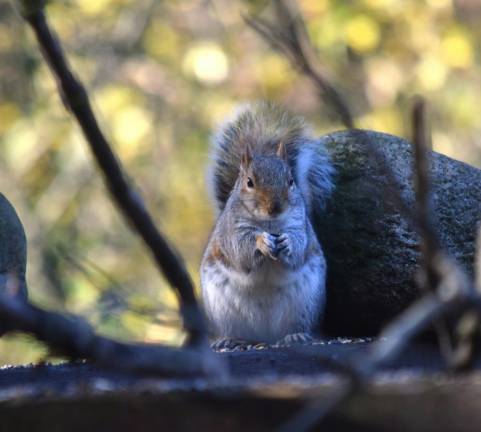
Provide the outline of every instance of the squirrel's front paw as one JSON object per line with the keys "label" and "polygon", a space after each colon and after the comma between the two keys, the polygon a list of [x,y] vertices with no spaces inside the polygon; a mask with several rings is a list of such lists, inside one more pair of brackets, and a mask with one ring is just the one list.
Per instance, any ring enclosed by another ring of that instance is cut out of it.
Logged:
{"label": "squirrel's front paw", "polygon": [[262,232],[256,236],[256,249],[262,253],[262,255],[267,256],[274,260],[277,260],[278,247],[277,244],[277,237],[273,235],[266,232]]}
{"label": "squirrel's front paw", "polygon": [[276,242],[277,254],[281,256],[290,257],[292,253],[292,243],[290,237],[285,233],[283,233],[276,238]]}

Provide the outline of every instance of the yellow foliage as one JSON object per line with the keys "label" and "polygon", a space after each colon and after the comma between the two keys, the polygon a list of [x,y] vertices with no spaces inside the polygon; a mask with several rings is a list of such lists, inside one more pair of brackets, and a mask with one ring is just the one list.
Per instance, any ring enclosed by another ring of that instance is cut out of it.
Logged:
{"label": "yellow foliage", "polygon": [[81,275],[76,275],[76,277],[72,278],[69,284],[68,297],[66,307],[73,312],[81,313],[83,309],[93,306],[98,299],[99,295],[98,290],[93,287],[91,282],[87,280]]}
{"label": "yellow foliage", "polygon": [[149,324],[146,328],[144,338],[144,342],[151,343],[165,343],[171,345],[180,345],[182,341],[182,334],[180,329],[171,327],[154,324]]}
{"label": "yellow foliage", "polygon": [[36,155],[37,139],[35,131],[28,122],[23,121],[19,121],[9,132],[5,137],[2,143],[2,147],[3,157],[5,158],[9,165],[14,166],[21,172],[23,171],[25,165],[28,165],[33,155]]}
{"label": "yellow foliage", "polygon": [[335,17],[330,14],[326,14],[321,17],[312,19],[306,24],[310,36],[314,44],[321,48],[326,49],[332,48],[333,45],[339,42],[343,41],[343,34],[339,31],[341,23]]}
{"label": "yellow foliage", "polygon": [[7,335],[2,336],[0,339],[0,364],[4,365],[21,364],[25,364],[37,362],[45,358],[47,351],[46,347],[36,341],[32,338],[24,335]]}
{"label": "yellow foliage", "polygon": [[268,53],[256,62],[255,71],[256,76],[264,90],[269,95],[274,94],[287,86],[294,78],[292,71],[292,69],[285,58],[276,53]]}
{"label": "yellow foliage", "polygon": [[300,0],[299,5],[302,11],[305,13],[307,17],[312,18],[313,15],[319,15],[325,13],[328,9],[328,0],[314,0],[316,1],[308,0]]}
{"label": "yellow foliage", "polygon": [[438,131],[437,131],[432,134],[433,151],[434,150],[441,153],[454,158],[455,153],[452,139],[446,134]]}
{"label": "yellow foliage", "polygon": [[131,88],[112,85],[105,88],[95,96],[96,101],[99,107],[100,117],[108,119],[108,125],[113,137],[114,144],[119,152],[122,159],[128,160],[138,154],[147,144],[147,139],[150,135],[152,131],[152,119],[150,113],[142,107],[142,98],[137,95]]}
{"label": "yellow foliage", "polygon": [[473,61],[473,50],[472,45],[467,34],[458,29],[447,33],[442,40],[441,48],[443,59],[449,66],[457,68],[466,68],[472,65]]}
{"label": "yellow foliage", "polygon": [[346,42],[356,51],[362,53],[370,52],[378,46],[380,38],[380,29],[378,23],[368,15],[364,14],[359,14],[349,19],[345,26],[345,34]]}
{"label": "yellow foliage", "polygon": [[214,42],[202,42],[194,44],[188,48],[183,61],[183,68],[185,73],[194,77],[205,84],[218,84],[225,80],[229,72],[229,66],[227,57],[220,45]]}
{"label": "yellow foliage", "polygon": [[233,100],[220,94],[217,94],[202,102],[202,109],[200,114],[205,122],[212,128],[216,127],[219,124],[226,118],[226,116],[230,115],[235,108],[236,104]]}
{"label": "yellow foliage", "polygon": [[372,112],[361,118],[359,122],[360,123],[360,127],[393,134],[402,135],[403,133],[402,115],[396,108],[387,107]]}
{"label": "yellow foliage", "polygon": [[148,28],[143,38],[143,45],[147,52],[154,57],[160,60],[173,59],[177,57],[181,51],[180,41],[181,39],[180,35],[169,26],[164,23],[155,20]]}
{"label": "yellow foliage", "polygon": [[113,114],[120,109],[135,103],[139,101],[135,93],[131,88],[118,85],[107,85],[95,93],[95,101],[98,105],[101,112],[101,116],[108,116]]}
{"label": "yellow foliage", "polygon": [[130,333],[136,337],[142,337],[148,325],[145,319],[137,314],[130,311],[126,311],[119,317],[121,322]]}
{"label": "yellow foliage", "polygon": [[135,156],[145,144],[145,139],[151,131],[151,127],[152,121],[148,112],[138,106],[130,105],[115,112],[112,117],[112,129],[115,142],[118,146],[118,149],[122,158],[127,160]]}
{"label": "yellow foliage", "polygon": [[405,0],[363,0],[363,4],[364,3],[369,7],[373,9],[376,9],[384,11],[393,11],[391,10],[399,11],[399,9],[403,7],[408,2]]}
{"label": "yellow foliage", "polygon": [[0,134],[4,133],[12,127],[19,118],[21,114],[17,106],[12,103],[6,102],[4,103],[0,103]]}
{"label": "yellow foliage", "polygon": [[15,42],[14,33],[9,31],[8,26],[5,24],[0,24],[0,33],[2,36],[0,39],[0,52],[2,51],[6,51],[10,49],[11,49]]}
{"label": "yellow foliage", "polygon": [[391,60],[384,58],[375,58],[368,61],[366,66],[367,74],[367,94],[371,103],[376,107],[388,105],[392,103],[397,95],[404,79],[403,74],[398,64]]}
{"label": "yellow foliage", "polygon": [[41,65],[37,73],[33,78],[34,84],[38,91],[48,94],[54,99],[55,97],[58,102],[58,97],[55,93],[56,89],[56,85],[55,81],[52,77],[48,68],[46,65]]}
{"label": "yellow foliage", "polygon": [[76,0],[79,9],[86,14],[91,15],[96,15],[106,11],[118,0]]}
{"label": "yellow foliage", "polygon": [[439,57],[432,54],[428,54],[419,63],[416,70],[418,83],[422,90],[429,91],[437,90],[443,86],[446,80],[448,72],[448,69]]}
{"label": "yellow foliage", "polygon": [[58,35],[63,39],[67,38],[68,39],[75,35],[75,17],[70,14],[71,8],[66,2],[50,2],[48,12],[53,25],[55,26],[55,30]]}
{"label": "yellow foliage", "polygon": [[452,92],[447,102],[449,104],[450,116],[460,128],[474,128],[480,124],[479,109],[479,99],[477,95],[471,91],[463,88],[459,88]]}
{"label": "yellow foliage", "polygon": [[443,10],[441,9],[448,10],[452,10],[453,2],[452,0],[426,0],[427,5],[431,8],[437,10]]}

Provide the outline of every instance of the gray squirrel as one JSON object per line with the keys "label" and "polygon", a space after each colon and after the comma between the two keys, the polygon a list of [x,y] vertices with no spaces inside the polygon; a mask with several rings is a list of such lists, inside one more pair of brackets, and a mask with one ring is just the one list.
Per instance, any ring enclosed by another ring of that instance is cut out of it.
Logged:
{"label": "gray squirrel", "polygon": [[318,141],[311,137],[303,119],[272,103],[260,102],[243,108],[217,131],[212,141],[212,159],[208,182],[218,210],[218,216],[203,256],[200,272],[203,302],[213,337],[217,338],[214,348],[232,348],[241,341],[249,343],[295,343],[307,341],[316,330],[323,313],[326,299],[325,281],[326,275],[326,264],[323,252],[312,226],[312,217],[323,209],[333,187],[332,181],[333,169],[327,154]]}

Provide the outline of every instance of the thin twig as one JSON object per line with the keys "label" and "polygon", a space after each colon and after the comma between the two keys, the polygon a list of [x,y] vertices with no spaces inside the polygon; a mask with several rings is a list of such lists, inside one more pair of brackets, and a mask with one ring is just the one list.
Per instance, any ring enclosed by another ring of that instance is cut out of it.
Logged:
{"label": "thin twig", "polygon": [[[422,291],[436,291],[442,275],[442,269],[438,267],[442,260],[439,256],[444,255],[435,227],[430,176],[430,162],[429,151],[431,147],[431,141],[426,118],[426,103],[422,97],[418,96],[414,100],[412,112],[412,135],[414,159],[413,168],[416,203],[416,214],[417,228],[421,238],[422,265],[419,270],[417,279]],[[441,351],[448,364],[452,364],[453,348],[446,320],[442,316],[439,320],[435,321],[434,326]]]}
{"label": "thin twig", "polygon": [[286,56],[291,65],[314,82],[324,103],[336,113],[345,127],[350,129],[354,127],[354,121],[348,105],[336,88],[331,83],[327,75],[316,60],[315,51],[308,37],[304,23],[299,14],[294,1],[274,0],[273,4],[278,22],[271,23],[259,17],[249,16],[244,16],[244,21],[274,48]]}
{"label": "thin twig", "polygon": [[423,257],[427,289],[431,290],[435,290],[439,282],[439,270],[435,267],[437,262],[436,255],[441,252],[441,246],[434,228],[431,185],[429,172],[430,159],[428,155],[430,138],[427,130],[425,102],[421,97],[417,97],[414,101],[412,115],[414,154],[414,165],[413,169],[416,199],[416,206],[418,230],[422,240],[421,249]]}
{"label": "thin twig", "polygon": [[104,178],[112,197],[133,229],[139,234],[150,251],[157,265],[171,285],[175,288],[181,303],[180,308],[183,315],[184,325],[188,331],[192,342],[200,341],[205,339],[205,324],[195,296],[193,284],[182,260],[157,229],[140,196],[129,184],[126,178],[122,167],[101,130],[95,117],[85,88],[72,72],[67,62],[58,39],[49,28],[43,9],[43,2],[39,0],[20,0],[21,11],[25,20],[29,23],[35,34],[44,56],[51,70],[57,81],[59,90],[66,108],[75,116],[81,128],[93,154],[103,174]]}

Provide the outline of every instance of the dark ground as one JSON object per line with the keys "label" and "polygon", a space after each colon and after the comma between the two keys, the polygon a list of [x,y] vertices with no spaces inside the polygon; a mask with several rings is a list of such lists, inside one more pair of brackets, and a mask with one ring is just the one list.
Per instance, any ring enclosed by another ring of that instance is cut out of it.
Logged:
{"label": "dark ground", "polygon": [[[295,349],[283,348],[232,352],[219,354],[227,359],[233,378],[229,383],[210,382],[203,379],[182,379],[143,377],[102,370],[85,363],[8,367],[0,369],[0,431],[82,431],[91,430],[114,431],[205,430],[214,431],[237,430],[241,431],[272,430],[290,418],[303,404],[305,397],[315,392],[322,397],[330,394],[341,382],[318,359],[318,354],[337,359],[344,359],[364,353],[371,343],[364,341],[334,341],[329,343],[312,345]],[[411,430],[448,430],[463,431],[478,430],[481,418],[481,375],[478,365],[472,373],[454,377],[442,372],[443,362],[435,348],[424,345],[416,345],[408,350],[394,363],[385,367],[365,394],[356,397],[327,419],[320,429],[340,431]]]}

